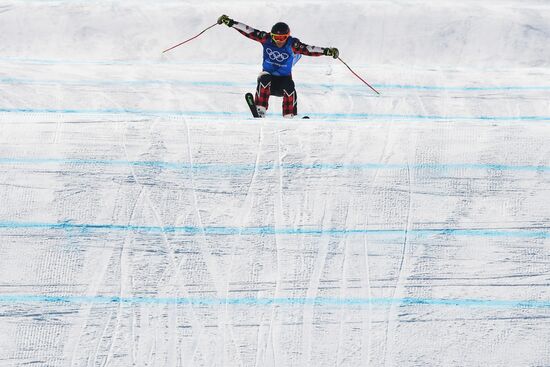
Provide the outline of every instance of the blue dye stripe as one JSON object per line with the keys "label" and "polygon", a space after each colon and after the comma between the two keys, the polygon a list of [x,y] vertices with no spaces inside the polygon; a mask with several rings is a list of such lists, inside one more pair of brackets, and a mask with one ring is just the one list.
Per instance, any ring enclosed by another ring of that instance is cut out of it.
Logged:
{"label": "blue dye stripe", "polygon": [[401,170],[405,169],[418,170],[431,170],[438,171],[461,170],[506,171],[527,172],[550,172],[550,166],[508,165],[503,164],[447,163],[441,163],[395,164],[365,163],[360,164],[328,163],[322,163],[304,164],[300,163],[266,164],[254,165],[254,164],[188,163],[157,161],[138,161],[91,159],[32,158],[16,158],[0,157],[0,164],[27,165],[61,164],[66,165],[95,165],[141,167],[146,167],[198,172],[204,171],[211,172],[240,172],[267,171],[279,169],[286,170],[353,170],[357,171],[380,170]]}
{"label": "blue dye stripe", "polygon": [[26,85],[75,86],[113,86],[118,85],[126,87],[131,86],[172,85],[191,86],[206,86],[229,87],[253,87],[256,85],[252,83],[246,83],[215,81],[198,81],[176,80],[93,80],[65,80],[43,79],[31,79],[9,78],[0,78],[0,84],[17,85]]}
{"label": "blue dye stripe", "polygon": [[203,227],[195,226],[159,226],[137,225],[103,224],[81,223],[73,223],[69,221],[55,223],[35,222],[0,221],[0,228],[9,229],[41,229],[64,230],[75,230],[88,231],[92,230],[125,231],[162,233],[181,233],[189,235],[217,235],[221,236],[240,235],[252,236],[257,235],[328,235],[339,236],[358,235],[401,236],[405,234],[421,237],[440,235],[465,236],[488,237],[531,238],[543,239],[550,238],[550,231],[543,229],[472,229],[450,228],[420,229],[411,229],[407,231],[403,229],[368,229],[362,228],[352,229],[303,227],[299,228],[278,228],[270,226],[248,227],[208,226]]}
{"label": "blue dye stripe", "polygon": [[[0,84],[17,85],[47,85],[56,86],[60,85],[69,86],[112,86],[116,85],[125,86],[177,85],[186,86],[195,86],[240,87],[254,88],[256,83],[246,82],[216,81],[196,81],[167,79],[163,80],[159,79],[127,80],[72,80],[38,79],[10,78],[0,78]],[[550,90],[550,86],[545,85],[537,86],[515,86],[511,85],[497,86],[447,86],[425,85],[385,84],[373,84],[374,87],[381,90],[388,89],[420,90],[433,91],[462,91],[466,92],[487,91],[546,91]],[[333,89],[356,90],[365,90],[364,86],[356,84],[300,83],[300,88],[335,90]]]}
{"label": "blue dye stripe", "polygon": [[98,304],[163,305],[176,304],[198,306],[222,306],[226,305],[245,306],[300,306],[304,305],[327,306],[365,306],[372,305],[376,306],[399,305],[412,305],[466,307],[480,307],[512,309],[517,308],[550,308],[550,301],[520,300],[469,299],[442,299],[420,298],[332,298],[328,297],[304,298],[172,298],[97,296],[56,296],[34,295],[0,295],[0,303],[6,304],[41,303]]}
{"label": "blue dye stripe", "polygon": [[[421,85],[392,84],[379,84],[375,86],[382,89],[395,89],[418,90],[441,91],[466,91],[464,92],[473,91],[545,91],[550,90],[550,86],[514,86],[510,85],[496,86],[443,86]],[[339,87],[344,88],[344,85],[334,85]]]}
{"label": "blue dye stripe", "polygon": [[43,108],[0,108],[0,113],[26,113],[49,114],[73,114],[96,115],[133,115],[156,116],[175,116],[192,117],[196,116],[209,117],[229,116],[227,117],[242,116],[250,117],[250,113],[240,112],[216,111],[190,111],[168,110],[153,110],[108,108],[102,109],[73,109],[69,108],[65,109]]}
{"label": "blue dye stripe", "polygon": [[115,108],[97,109],[65,109],[43,108],[0,108],[0,112],[7,113],[35,113],[58,114],[90,114],[95,115],[100,114],[117,115],[121,114],[126,115],[164,116],[244,116],[249,116],[251,113],[237,112],[215,111],[189,111],[167,110],[153,110],[131,109],[119,109]]}
{"label": "blue dye stripe", "polygon": [[[231,117],[249,117],[250,113],[244,112],[216,111],[193,111],[159,110],[125,109],[106,108],[108,109],[65,109],[43,108],[0,108],[0,113],[26,113],[59,114],[115,115],[132,115],[155,116],[211,117],[213,116],[218,117],[222,116]],[[309,116],[313,117],[329,119],[348,119],[352,118],[365,119],[415,120],[460,121],[550,121],[550,116],[455,116],[433,115],[413,115],[391,114],[353,113],[310,113]]]}
{"label": "blue dye stripe", "polygon": [[[93,60],[71,59],[41,59],[33,58],[11,57],[0,57],[0,62],[40,65],[100,65],[104,66],[121,65],[131,65],[135,66],[146,65],[189,65],[196,66],[197,63],[181,61],[165,60],[159,61],[139,59],[129,60]],[[251,64],[241,63],[233,63],[230,65],[238,65],[251,66]],[[45,2],[51,1],[52,2],[64,2],[60,0],[41,0]],[[205,64],[208,65],[216,65],[214,64]],[[85,0],[85,2],[89,2],[89,0]],[[229,64],[223,64],[226,66]]]}

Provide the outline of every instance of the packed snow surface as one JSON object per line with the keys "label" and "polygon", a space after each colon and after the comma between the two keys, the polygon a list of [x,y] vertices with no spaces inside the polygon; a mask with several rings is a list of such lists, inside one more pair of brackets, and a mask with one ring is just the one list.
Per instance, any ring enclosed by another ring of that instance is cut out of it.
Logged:
{"label": "packed snow surface", "polygon": [[[2,0],[0,4],[0,366],[88,366],[550,366],[550,3],[546,1],[341,1],[280,0],[275,2],[237,1],[46,1]],[[310,45],[339,48],[341,59],[382,93],[378,97],[339,61],[328,57],[303,57],[294,69],[300,115],[310,115],[310,120],[281,118],[281,98],[272,97],[267,119],[253,120],[244,101],[244,92],[253,91],[261,65],[261,46],[220,24],[192,41],[163,54],[165,49],[199,33],[223,14],[265,31],[278,21],[288,22],[295,37]]]}

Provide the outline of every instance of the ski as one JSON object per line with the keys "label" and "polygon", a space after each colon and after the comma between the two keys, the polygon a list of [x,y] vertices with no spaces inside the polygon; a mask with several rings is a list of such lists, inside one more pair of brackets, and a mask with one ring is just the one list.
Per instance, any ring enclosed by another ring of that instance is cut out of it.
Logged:
{"label": "ski", "polygon": [[245,95],[245,99],[247,103],[254,118],[260,118],[257,108],[254,102],[254,97],[252,93],[246,93]]}

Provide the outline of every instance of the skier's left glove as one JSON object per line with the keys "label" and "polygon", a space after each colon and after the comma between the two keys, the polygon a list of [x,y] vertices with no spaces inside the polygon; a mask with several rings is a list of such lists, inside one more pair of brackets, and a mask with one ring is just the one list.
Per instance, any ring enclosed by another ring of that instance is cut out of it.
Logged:
{"label": "skier's left glove", "polygon": [[336,48],[325,48],[323,51],[323,53],[324,55],[334,57],[332,58],[337,59],[339,56],[339,50]]}
{"label": "skier's left glove", "polygon": [[234,20],[230,18],[226,15],[223,15],[219,17],[217,21],[218,24],[222,24],[222,23],[228,26],[229,27],[231,27],[235,22]]}

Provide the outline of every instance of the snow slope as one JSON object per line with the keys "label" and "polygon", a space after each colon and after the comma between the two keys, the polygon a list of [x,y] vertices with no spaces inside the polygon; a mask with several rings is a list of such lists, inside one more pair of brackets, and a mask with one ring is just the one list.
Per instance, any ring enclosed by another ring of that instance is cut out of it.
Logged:
{"label": "snow slope", "polygon": [[[49,1],[0,1],[0,365],[87,366],[165,365],[169,366],[550,366],[550,215],[548,209],[550,189],[550,3],[543,1],[438,2],[422,1],[277,1],[260,8],[252,1]],[[253,89],[260,63],[261,47],[224,26],[215,27],[194,41],[163,55],[161,51],[213,24],[222,12],[262,30],[279,20],[288,21],[295,35],[308,44],[339,47],[343,59],[383,94],[376,96],[335,59],[304,57],[295,68],[300,113],[311,115],[311,120],[283,120],[279,98],[272,98],[268,118],[258,121],[250,118],[242,94]]]}

